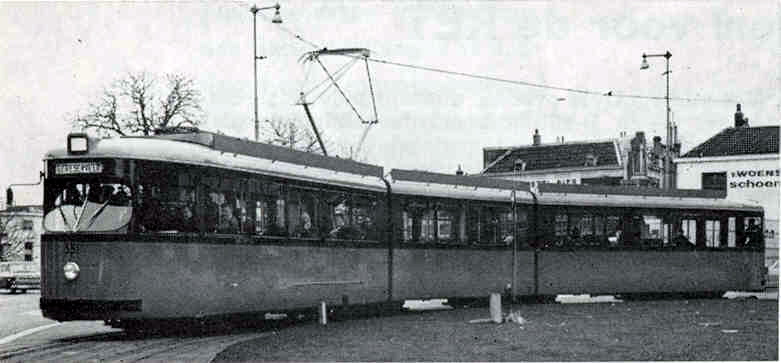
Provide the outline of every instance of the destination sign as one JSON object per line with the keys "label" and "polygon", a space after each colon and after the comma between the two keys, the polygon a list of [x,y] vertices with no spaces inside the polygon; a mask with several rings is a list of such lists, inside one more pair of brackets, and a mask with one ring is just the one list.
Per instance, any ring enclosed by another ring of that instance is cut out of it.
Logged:
{"label": "destination sign", "polygon": [[57,164],[55,167],[55,174],[59,175],[78,174],[90,174],[101,173],[103,170],[103,164],[100,162],[80,162],[76,163],[67,163]]}

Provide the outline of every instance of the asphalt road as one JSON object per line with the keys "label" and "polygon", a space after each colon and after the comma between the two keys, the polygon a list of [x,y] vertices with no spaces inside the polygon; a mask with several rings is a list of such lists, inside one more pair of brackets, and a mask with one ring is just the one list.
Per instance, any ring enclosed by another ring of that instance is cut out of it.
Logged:
{"label": "asphalt road", "polygon": [[7,341],[10,336],[32,329],[49,325],[56,323],[51,320],[43,318],[39,309],[38,304],[40,296],[38,290],[31,290],[24,294],[10,294],[8,290],[0,290],[0,342]]}

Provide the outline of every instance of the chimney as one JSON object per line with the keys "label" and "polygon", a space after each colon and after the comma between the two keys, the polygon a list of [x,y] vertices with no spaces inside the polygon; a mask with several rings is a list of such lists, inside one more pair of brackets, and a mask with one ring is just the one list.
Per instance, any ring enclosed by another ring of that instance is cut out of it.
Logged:
{"label": "chimney", "polygon": [[460,164],[459,163],[458,168],[455,174],[458,176],[463,176],[464,174],[463,170],[462,169]]}
{"label": "chimney", "polygon": [[737,104],[736,107],[736,111],[734,115],[734,126],[735,128],[744,127],[748,127],[748,119],[743,117],[745,116],[744,115],[741,110],[741,104]]}
{"label": "chimney", "polygon": [[541,143],[541,137],[538,131],[538,129],[535,129],[533,136],[533,146],[539,146]]}

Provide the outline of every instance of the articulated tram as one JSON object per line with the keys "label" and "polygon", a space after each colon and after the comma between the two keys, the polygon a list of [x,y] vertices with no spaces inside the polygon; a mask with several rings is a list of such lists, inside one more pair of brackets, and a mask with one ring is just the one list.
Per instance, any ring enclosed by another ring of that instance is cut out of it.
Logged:
{"label": "articulated tram", "polygon": [[49,152],[45,157],[41,308],[44,316],[57,320],[103,320],[118,327],[149,320],[217,318],[312,308],[322,300],[331,305],[401,305],[405,299],[484,297],[493,292],[511,292],[517,297],[538,297],[569,293],[644,294],[679,293],[721,293],[728,290],[761,290],[764,284],[763,210],[759,207],[728,202],[720,194],[708,191],[666,191],[635,188],[541,184],[537,190],[522,182],[394,169],[387,174],[378,166],[291,150],[207,132],[196,131],[143,137],[95,139],[82,134],[69,134],[66,148]]}

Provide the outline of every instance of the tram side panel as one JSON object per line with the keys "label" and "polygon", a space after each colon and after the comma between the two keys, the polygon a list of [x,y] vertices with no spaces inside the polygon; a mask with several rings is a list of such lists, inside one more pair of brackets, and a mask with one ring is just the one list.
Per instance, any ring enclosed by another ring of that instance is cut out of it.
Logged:
{"label": "tram side panel", "polygon": [[[47,284],[42,295],[42,306],[49,316],[58,320],[99,319],[133,319],[201,317],[313,307],[321,300],[337,305],[347,300],[351,303],[381,302],[386,299],[387,270],[385,263],[387,250],[379,248],[360,248],[273,244],[264,245],[219,243],[124,242],[73,242],[47,241],[48,266],[45,271]],[[81,268],[79,277],[73,281],[65,281],[60,266],[67,260],[77,262]],[[66,253],[66,245],[79,250],[77,255]]]}
{"label": "tram side panel", "polygon": [[[492,293],[502,293],[512,281],[512,250],[505,247],[493,248],[430,246],[418,246],[414,247],[401,247],[394,250],[394,261],[393,282],[395,299],[416,299],[458,297],[486,297]],[[533,252],[526,251],[518,254],[518,294],[532,294],[534,285]]]}
{"label": "tram side panel", "polygon": [[761,279],[756,267],[761,261],[761,254],[751,251],[602,251],[541,251],[539,258],[540,294],[593,293],[650,293],[673,292],[715,292],[733,290],[755,290],[761,288]]}

